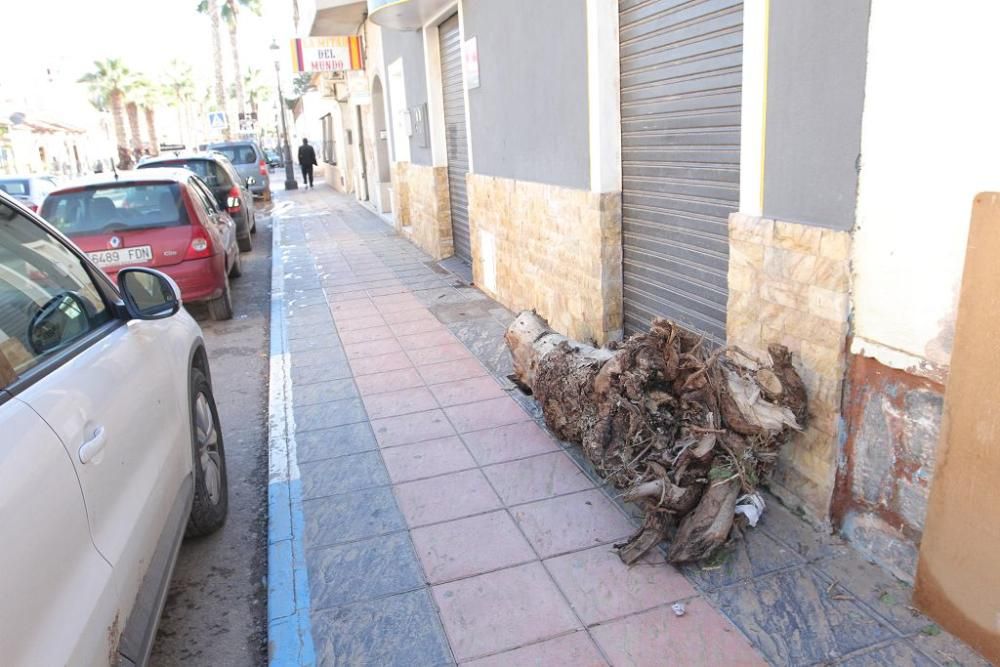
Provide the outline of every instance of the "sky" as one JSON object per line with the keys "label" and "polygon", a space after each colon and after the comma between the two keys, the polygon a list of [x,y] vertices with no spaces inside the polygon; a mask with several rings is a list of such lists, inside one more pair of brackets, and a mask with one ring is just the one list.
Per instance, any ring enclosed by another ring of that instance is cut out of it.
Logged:
{"label": "sky", "polygon": [[[210,84],[212,73],[212,54],[209,19],[195,10],[199,0],[37,0],[14,2],[4,9],[4,35],[0,42],[0,98],[33,95],[47,68],[57,72],[61,79],[74,81],[91,69],[94,59],[121,57],[130,69],[138,70],[153,80],[175,58],[187,61],[194,67],[196,77],[205,88]],[[241,13],[240,31],[242,68],[257,67],[270,75],[273,71],[273,57],[269,47],[275,37],[283,47],[293,35],[291,0],[262,0],[262,17]],[[229,69],[228,31],[223,27],[224,62]],[[288,48],[279,52],[287,60]]]}

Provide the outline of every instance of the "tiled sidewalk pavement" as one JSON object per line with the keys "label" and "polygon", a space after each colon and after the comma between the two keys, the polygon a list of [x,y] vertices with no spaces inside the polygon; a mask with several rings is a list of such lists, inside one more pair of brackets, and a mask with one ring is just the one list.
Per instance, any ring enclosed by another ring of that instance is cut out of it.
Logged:
{"label": "tiled sidewalk pavement", "polygon": [[[717,568],[672,568],[657,554],[631,569],[622,565],[610,546],[634,530],[626,508],[598,486],[576,447],[563,447],[536,422],[537,408],[502,377],[510,371],[501,335],[512,314],[436,267],[375,216],[343,196],[321,189],[290,196],[298,205],[281,218],[297,448],[303,490],[313,639],[320,664],[407,665],[631,665],[852,664],[986,664],[907,607],[908,592],[833,538],[820,536],[773,500],[760,528],[752,531]],[[676,618],[669,605],[685,601],[687,614]]]}

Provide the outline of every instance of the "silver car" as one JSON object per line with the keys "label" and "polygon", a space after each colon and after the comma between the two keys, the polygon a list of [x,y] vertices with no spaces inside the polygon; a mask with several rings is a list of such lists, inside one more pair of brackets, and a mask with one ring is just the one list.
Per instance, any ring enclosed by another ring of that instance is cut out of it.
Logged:
{"label": "silver car", "polygon": [[208,144],[206,149],[222,153],[233,165],[245,184],[248,178],[253,178],[254,182],[250,187],[251,192],[256,196],[261,196],[266,202],[271,200],[271,192],[267,156],[256,142],[247,140],[236,140],[227,142]]}

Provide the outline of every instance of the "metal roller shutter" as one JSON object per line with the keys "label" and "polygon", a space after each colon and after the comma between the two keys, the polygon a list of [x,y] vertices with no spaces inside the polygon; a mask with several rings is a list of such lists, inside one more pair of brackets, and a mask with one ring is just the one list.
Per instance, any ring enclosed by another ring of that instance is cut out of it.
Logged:
{"label": "metal roller shutter", "polygon": [[458,16],[456,14],[439,25],[444,111],[446,127],[446,141],[450,205],[455,255],[471,263],[471,248],[466,177],[468,170],[468,152],[462,62],[461,39]]}
{"label": "metal roller shutter", "polygon": [[725,340],[728,257],[728,214],[738,208],[742,47],[742,0],[620,0],[621,125],[623,184],[623,270],[625,330],[629,333],[646,328],[654,316],[667,317],[720,343]]}

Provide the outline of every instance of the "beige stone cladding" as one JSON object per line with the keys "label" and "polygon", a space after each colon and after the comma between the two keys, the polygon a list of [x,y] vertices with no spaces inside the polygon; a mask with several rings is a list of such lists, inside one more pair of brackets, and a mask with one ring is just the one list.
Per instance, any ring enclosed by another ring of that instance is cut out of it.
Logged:
{"label": "beige stone cladding", "polygon": [[846,362],[846,338],[849,332],[851,235],[847,232],[733,213],[729,221],[730,247],[727,341],[765,359],[767,345],[772,342],[784,343],[793,353],[795,363],[807,387],[810,404],[809,426],[784,450],[771,483],[772,491],[793,507],[800,507],[813,522],[827,525],[835,476],[837,444],[841,425],[841,398]]}
{"label": "beige stone cladding", "polygon": [[512,310],[533,308],[558,331],[576,339],[603,342],[621,337],[622,314],[621,193],[594,193],[590,191],[474,174],[467,177],[474,280],[478,287]]}
{"label": "beige stone cladding", "polygon": [[442,259],[453,254],[453,246],[446,166],[437,167],[401,162],[395,164],[392,173],[394,198],[393,205],[396,215],[396,226],[399,231],[435,259]]}

